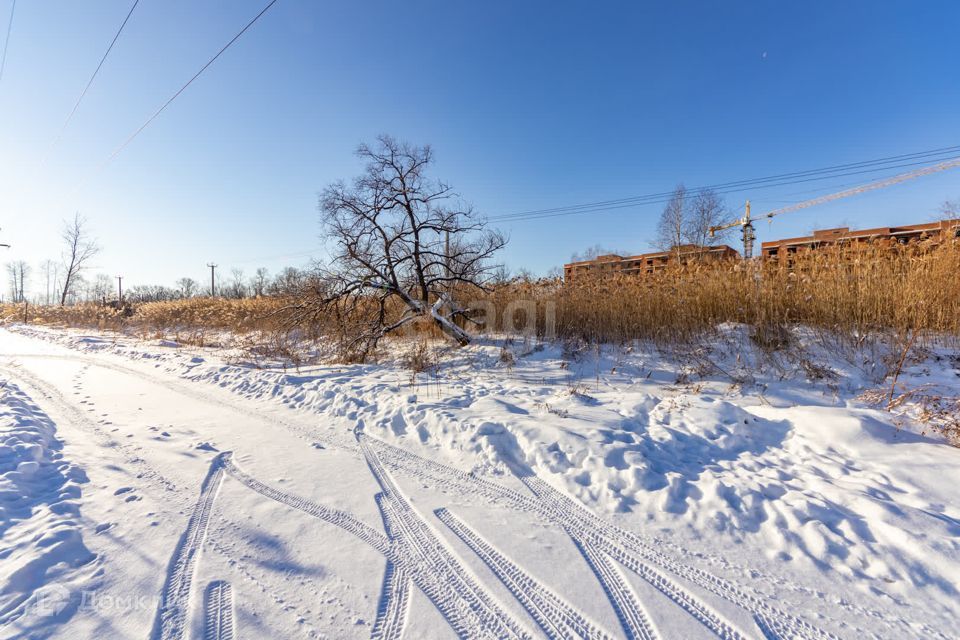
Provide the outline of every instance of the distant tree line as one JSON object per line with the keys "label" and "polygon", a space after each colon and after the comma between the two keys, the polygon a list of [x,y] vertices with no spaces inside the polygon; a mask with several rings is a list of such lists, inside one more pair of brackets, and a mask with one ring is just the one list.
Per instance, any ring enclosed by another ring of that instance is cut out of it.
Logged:
{"label": "distant tree line", "polygon": [[[27,301],[31,285],[35,285],[32,303],[40,304],[116,303],[119,293],[117,278],[105,273],[90,275],[91,263],[102,248],[91,233],[86,219],[77,213],[72,220],[65,221],[61,233],[63,251],[60,260],[45,260],[38,267],[39,278],[31,281],[34,271],[26,261],[18,260],[7,263],[6,270],[8,281],[8,302],[19,303]],[[288,267],[273,276],[263,267],[257,269],[250,278],[246,278],[242,269],[232,268],[229,278],[218,277],[213,295],[235,299],[288,294],[302,284],[309,275],[305,270]],[[177,279],[174,286],[143,284],[134,285],[123,289],[123,302],[136,303],[177,300],[210,295],[209,287],[190,277]]]}

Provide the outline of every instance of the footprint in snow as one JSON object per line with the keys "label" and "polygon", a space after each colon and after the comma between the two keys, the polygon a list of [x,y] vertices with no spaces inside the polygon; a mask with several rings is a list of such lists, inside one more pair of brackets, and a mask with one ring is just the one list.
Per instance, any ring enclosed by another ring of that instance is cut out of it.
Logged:
{"label": "footprint in snow", "polygon": [[201,442],[194,447],[197,449],[209,451],[218,451],[218,449],[208,442]]}

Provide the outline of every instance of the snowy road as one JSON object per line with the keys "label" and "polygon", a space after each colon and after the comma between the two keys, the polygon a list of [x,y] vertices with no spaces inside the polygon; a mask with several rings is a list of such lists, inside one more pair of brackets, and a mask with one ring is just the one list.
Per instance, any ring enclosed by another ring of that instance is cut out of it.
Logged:
{"label": "snowy road", "polygon": [[[500,460],[509,473],[489,477],[420,438],[408,442],[370,425],[362,409],[372,399],[349,377],[337,381],[335,408],[326,411],[292,410],[281,394],[243,393],[257,381],[190,379],[204,359],[177,353],[179,374],[159,358],[78,349],[5,331],[0,334],[0,379],[7,381],[5,404],[16,410],[17,424],[45,429],[46,449],[28,449],[38,466],[17,463],[7,480],[33,483],[32,504],[20,510],[9,493],[0,495],[3,556],[11,558],[0,571],[1,637],[239,638],[272,637],[442,638],[446,637],[653,638],[822,638],[866,635],[944,637],[943,624],[919,625],[901,610],[887,614],[882,596],[867,607],[841,590],[802,587],[778,563],[729,560],[722,540],[698,548],[669,541],[658,528],[596,512],[526,461],[504,454]],[[25,452],[8,430],[0,458]]]}

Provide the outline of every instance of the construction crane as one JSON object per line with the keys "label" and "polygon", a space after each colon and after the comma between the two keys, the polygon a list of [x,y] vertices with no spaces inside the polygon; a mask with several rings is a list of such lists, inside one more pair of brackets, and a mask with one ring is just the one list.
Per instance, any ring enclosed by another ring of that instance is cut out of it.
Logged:
{"label": "construction crane", "polygon": [[[960,166],[960,157],[955,159],[915,170],[878,181],[835,193],[818,197],[768,212],[761,217],[769,219],[782,214],[810,207],[886,187],[919,177],[943,171]],[[742,238],[744,251],[743,255],[745,259],[752,258],[754,242],[756,238],[751,211],[750,202],[746,201],[744,216],[727,224],[711,227],[709,231],[712,238],[717,232],[739,226],[742,230]]]}

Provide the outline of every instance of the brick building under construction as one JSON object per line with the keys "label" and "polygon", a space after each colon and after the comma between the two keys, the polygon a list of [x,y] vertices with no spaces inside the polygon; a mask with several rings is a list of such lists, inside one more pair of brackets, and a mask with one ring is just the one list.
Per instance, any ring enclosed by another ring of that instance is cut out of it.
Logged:
{"label": "brick building under construction", "polygon": [[[960,218],[935,222],[892,227],[884,227],[851,231],[848,227],[820,230],[815,230],[812,235],[764,242],[761,246],[761,254],[764,259],[778,261],[788,266],[792,255],[842,243],[873,242],[892,246],[925,243],[934,246],[952,238],[960,238]],[[670,250],[624,257],[614,254],[603,255],[590,260],[564,264],[564,279],[570,281],[579,275],[588,273],[605,274],[615,273],[640,276],[655,273],[677,260],[684,264],[695,260],[710,261],[740,259],[740,253],[728,245],[702,246],[689,244],[677,246]]]}
{"label": "brick building under construction", "polygon": [[778,261],[784,264],[789,264],[791,256],[838,244],[867,242],[885,245],[909,245],[924,242],[934,245],[939,244],[951,238],[960,237],[960,218],[935,222],[892,227],[884,227],[850,231],[849,227],[843,227],[814,231],[812,235],[764,242],[761,246],[761,254],[764,259]]}
{"label": "brick building under construction", "polygon": [[686,244],[676,246],[669,251],[663,251],[624,257],[614,254],[601,255],[591,260],[569,263],[564,265],[564,278],[569,281],[579,275],[587,273],[620,273],[630,275],[643,275],[655,273],[677,260],[684,263],[694,260],[713,261],[739,258],[741,254],[728,245],[704,246]]}

